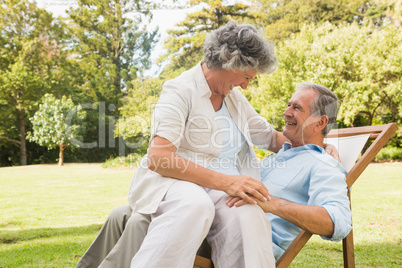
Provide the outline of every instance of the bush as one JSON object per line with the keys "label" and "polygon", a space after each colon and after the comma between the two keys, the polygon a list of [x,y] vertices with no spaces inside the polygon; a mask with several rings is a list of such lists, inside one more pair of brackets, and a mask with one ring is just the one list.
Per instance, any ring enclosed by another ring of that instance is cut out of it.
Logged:
{"label": "bush", "polygon": [[127,155],[129,156],[121,157],[111,158],[104,162],[102,165],[103,168],[112,168],[125,167],[129,167],[138,166],[143,156],[143,155],[135,153],[131,154]]}
{"label": "bush", "polygon": [[380,150],[380,151],[375,158],[374,161],[379,162],[396,160],[397,161],[402,161],[402,148],[394,147],[386,147]]}
{"label": "bush", "polygon": [[271,151],[262,149],[254,148],[255,153],[258,160],[261,160],[272,153]]}

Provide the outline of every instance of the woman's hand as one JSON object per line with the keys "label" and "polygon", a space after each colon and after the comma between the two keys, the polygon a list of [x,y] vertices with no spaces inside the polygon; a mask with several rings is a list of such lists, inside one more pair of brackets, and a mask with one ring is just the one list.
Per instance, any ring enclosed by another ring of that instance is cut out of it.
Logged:
{"label": "woman's hand", "polygon": [[338,151],[337,151],[336,147],[330,144],[324,144],[323,147],[324,145],[324,150],[330,155],[338,161],[341,162]]}
{"label": "woman's hand", "polygon": [[251,177],[243,175],[227,175],[226,181],[227,181],[226,185],[223,190],[230,196],[237,197],[243,200],[245,203],[256,204],[258,200],[265,201],[271,198],[270,194],[268,190],[262,182]]}
{"label": "woman's hand", "polygon": [[235,177],[236,181],[230,185],[232,187],[225,191],[229,196],[226,202],[226,204],[230,207],[234,206],[239,207],[248,203],[253,204],[260,204],[270,200],[272,198],[268,190],[262,182],[247,176],[239,175],[237,176],[228,176],[231,177]]}

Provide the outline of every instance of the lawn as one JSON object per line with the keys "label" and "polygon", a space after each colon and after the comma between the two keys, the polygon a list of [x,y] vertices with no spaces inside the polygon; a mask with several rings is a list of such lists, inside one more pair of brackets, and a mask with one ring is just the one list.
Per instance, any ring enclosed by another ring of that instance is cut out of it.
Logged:
{"label": "lawn", "polygon": [[[122,204],[127,204],[127,195],[129,183],[135,169],[104,169],[98,164],[68,164],[61,167],[54,165],[46,165],[0,168],[0,243],[0,267],[74,267],[97,233],[112,208]],[[401,225],[402,163],[385,163],[383,164],[371,164],[355,184],[352,193],[356,262],[358,267],[400,267],[402,254],[401,243]],[[323,241],[318,237],[314,237],[292,263],[292,267],[342,267],[341,243]]]}

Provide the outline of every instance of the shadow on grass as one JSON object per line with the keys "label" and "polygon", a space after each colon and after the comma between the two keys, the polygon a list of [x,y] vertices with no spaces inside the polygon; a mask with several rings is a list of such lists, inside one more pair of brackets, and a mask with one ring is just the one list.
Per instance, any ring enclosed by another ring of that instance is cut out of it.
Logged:
{"label": "shadow on grass", "polygon": [[[26,230],[1,231],[0,236],[1,242],[0,267],[16,267],[20,268],[43,267],[74,267],[95,237],[101,227],[99,224],[88,225],[89,226],[61,228],[42,228]],[[400,255],[400,240],[388,242],[360,242],[356,243],[355,248],[356,267],[402,267]],[[298,255],[290,267],[313,267],[312,264],[318,264],[314,267],[339,267],[343,265],[341,247],[341,243],[336,243],[318,240],[309,242]]]}
{"label": "shadow on grass", "polygon": [[21,230],[14,230],[10,231],[4,230],[0,231],[0,267],[16,267],[20,268],[45,267],[47,268],[52,267],[74,267],[95,237],[102,225],[98,224],[89,225],[87,226],[62,228],[44,228]]}
{"label": "shadow on grass", "polygon": [[5,244],[11,244],[26,241],[45,238],[58,237],[68,236],[75,235],[84,235],[96,233],[99,231],[102,225],[98,224],[92,224],[94,225],[82,226],[78,227],[56,228],[45,228],[13,230],[7,231],[9,230],[0,230],[0,243]]}

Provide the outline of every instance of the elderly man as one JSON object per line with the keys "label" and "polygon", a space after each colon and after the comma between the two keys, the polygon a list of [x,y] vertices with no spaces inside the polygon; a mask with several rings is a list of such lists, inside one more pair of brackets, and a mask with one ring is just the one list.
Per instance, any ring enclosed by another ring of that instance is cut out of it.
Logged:
{"label": "elderly man", "polygon": [[[260,170],[262,181],[271,193],[271,198],[267,200],[254,199],[264,211],[271,224],[272,232],[272,243],[274,256],[277,260],[302,229],[321,235],[324,239],[339,240],[346,236],[351,229],[351,214],[345,179],[346,172],[340,164],[323,149],[323,138],[328,133],[336,119],[337,111],[337,97],[325,87],[314,83],[302,83],[297,86],[297,90],[288,103],[288,107],[283,114],[285,118],[285,128],[283,133],[289,140],[277,154],[273,154],[263,159],[260,164]],[[146,216],[134,213],[128,221],[132,210],[127,206],[122,206],[112,212],[99,235],[77,267],[93,267],[89,263],[94,264],[96,259],[102,259],[101,254],[107,255],[108,247],[113,249],[109,255],[118,255],[123,259],[130,260],[141,245],[141,241],[145,237],[150,219]],[[242,205],[255,206],[247,203],[238,197],[229,197],[225,203],[233,210]],[[110,267],[109,257],[105,258],[100,267]],[[118,240],[124,228],[130,230],[130,234],[123,236]],[[126,222],[136,228],[129,228],[125,226]]]}
{"label": "elderly man", "polygon": [[[271,223],[274,255],[277,260],[303,228],[313,233],[320,235],[324,239],[336,241],[345,237],[351,231],[351,214],[345,176],[346,172],[337,160],[326,153],[323,147],[324,136],[329,132],[337,117],[337,98],[330,90],[323,86],[312,83],[302,83],[297,86],[297,90],[288,103],[288,107],[283,114],[285,119],[285,127],[283,133],[289,140],[277,154],[269,155],[260,162],[260,169],[262,181],[269,190],[272,196],[271,200],[263,201],[258,200],[258,205],[263,209]],[[237,198],[229,198],[227,202],[229,206],[239,206],[245,203]]]}

